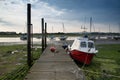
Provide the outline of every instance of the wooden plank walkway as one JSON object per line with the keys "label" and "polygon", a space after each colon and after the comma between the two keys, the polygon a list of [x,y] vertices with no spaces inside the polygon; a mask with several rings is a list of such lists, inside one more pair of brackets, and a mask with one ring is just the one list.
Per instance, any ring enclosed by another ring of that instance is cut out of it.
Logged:
{"label": "wooden plank walkway", "polygon": [[50,46],[48,46],[41,56],[32,67],[30,71],[26,77],[25,80],[84,80],[84,77],[82,72],[70,57],[60,45],[55,45],[56,49],[56,52],[54,53],[50,51]]}

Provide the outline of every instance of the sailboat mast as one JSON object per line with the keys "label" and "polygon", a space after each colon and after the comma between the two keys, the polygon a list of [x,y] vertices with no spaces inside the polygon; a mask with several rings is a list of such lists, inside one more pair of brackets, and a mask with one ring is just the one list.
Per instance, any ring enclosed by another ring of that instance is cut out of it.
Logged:
{"label": "sailboat mast", "polygon": [[64,32],[64,23],[62,23],[63,27],[63,34]]}
{"label": "sailboat mast", "polygon": [[111,33],[110,24],[109,25],[109,33]]}
{"label": "sailboat mast", "polygon": [[119,24],[119,36],[120,34],[120,22]]}
{"label": "sailboat mast", "polygon": [[53,25],[52,27],[52,34],[53,32]]}
{"label": "sailboat mast", "polygon": [[90,17],[90,32],[91,34],[92,22],[92,17]]}

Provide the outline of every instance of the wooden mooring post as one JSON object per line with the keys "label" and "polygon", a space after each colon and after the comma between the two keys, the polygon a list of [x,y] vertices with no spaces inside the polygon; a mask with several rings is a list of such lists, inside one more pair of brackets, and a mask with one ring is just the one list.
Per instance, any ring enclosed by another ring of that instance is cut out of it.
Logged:
{"label": "wooden mooring post", "polygon": [[29,68],[32,64],[32,59],[31,56],[32,58],[31,53],[31,4],[27,4],[27,61]]}
{"label": "wooden mooring post", "polygon": [[[42,53],[44,51],[47,46],[47,37],[46,39],[47,35],[47,23],[44,24],[44,18],[41,19],[41,23],[42,29],[41,28],[42,32]],[[45,25],[45,26],[44,27],[44,25]]]}
{"label": "wooden mooring post", "polygon": [[45,21],[45,49],[47,46],[47,23]]}
{"label": "wooden mooring post", "polygon": [[42,18],[41,20],[41,24],[42,30],[41,28],[42,32],[42,53],[44,50],[44,45],[45,47],[44,42],[44,18]]}

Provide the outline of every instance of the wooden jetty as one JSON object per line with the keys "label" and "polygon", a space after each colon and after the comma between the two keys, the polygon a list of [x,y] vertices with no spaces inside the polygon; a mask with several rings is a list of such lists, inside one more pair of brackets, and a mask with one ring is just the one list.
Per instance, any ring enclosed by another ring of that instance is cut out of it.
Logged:
{"label": "wooden jetty", "polygon": [[51,47],[49,44],[48,46],[44,51],[39,59],[40,60],[37,60],[30,70],[28,74],[25,79],[26,80],[84,80],[84,76],[82,71],[80,69],[74,62],[71,58],[60,45],[54,45],[56,49],[56,51],[54,53],[50,51],[50,47]]}
{"label": "wooden jetty", "polygon": [[[47,24],[48,23],[44,23],[44,18],[42,18],[41,20],[42,40],[42,52],[43,52],[40,58],[35,63],[30,70],[28,74],[25,78],[25,80],[84,80],[84,77],[82,72],[70,57],[69,54],[66,53],[64,49],[63,49],[61,45],[55,45],[56,49],[56,51],[54,53],[50,51],[50,44],[47,48],[46,45]],[[31,35],[33,27],[31,27],[32,23],[31,25],[31,4],[27,4],[27,35],[28,33],[27,38],[28,36],[27,43],[27,52],[28,56],[27,63],[28,61],[28,66],[31,66],[32,61],[31,48]],[[43,25],[45,24],[45,26]]]}

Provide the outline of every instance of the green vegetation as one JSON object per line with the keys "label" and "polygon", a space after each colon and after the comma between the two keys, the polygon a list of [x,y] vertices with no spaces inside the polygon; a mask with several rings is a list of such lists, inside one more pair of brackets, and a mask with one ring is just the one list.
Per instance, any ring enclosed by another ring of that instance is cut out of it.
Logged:
{"label": "green vegetation", "polygon": [[[120,44],[108,44],[104,45],[97,45],[99,52],[93,59],[91,64],[83,66],[83,64],[78,64],[82,69],[84,71],[86,78],[86,80],[120,80]],[[29,69],[26,62],[27,62],[27,56],[26,49],[26,45],[10,45],[8,46],[0,46],[0,80],[23,80],[27,73]],[[41,50],[40,48],[38,49],[33,49],[32,53],[34,61],[40,57]],[[37,46],[39,46],[38,44]]]}
{"label": "green vegetation", "polygon": [[[8,46],[0,46],[0,80],[23,80],[29,69],[29,67],[27,65],[27,49],[26,45],[10,45]],[[33,62],[40,57],[41,50],[40,48],[38,49],[34,49],[32,50]]]}
{"label": "green vegetation", "polygon": [[83,70],[87,79],[85,80],[120,80],[120,44],[107,44],[105,45],[97,45],[99,52],[94,58],[91,64],[89,65],[85,65],[84,68],[83,65],[84,64],[78,64],[80,67],[83,67],[82,70]]}

